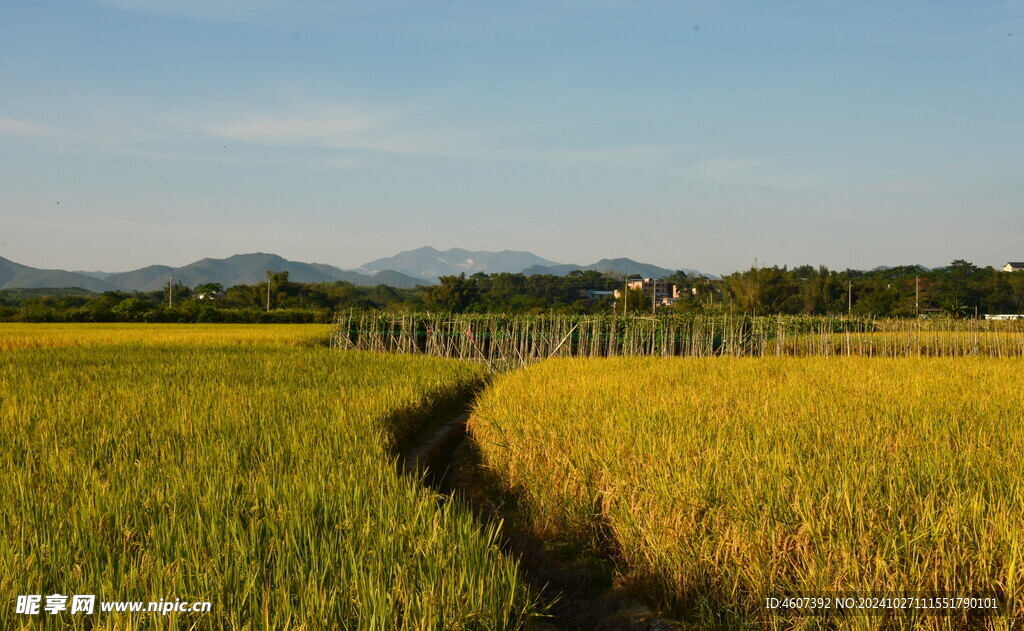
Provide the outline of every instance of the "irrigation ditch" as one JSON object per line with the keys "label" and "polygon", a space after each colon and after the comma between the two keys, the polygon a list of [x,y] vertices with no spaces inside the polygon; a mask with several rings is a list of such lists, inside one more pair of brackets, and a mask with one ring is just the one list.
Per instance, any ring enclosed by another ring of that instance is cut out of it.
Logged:
{"label": "irrigation ditch", "polygon": [[436,493],[439,502],[461,501],[484,524],[500,526],[500,545],[504,552],[517,560],[525,578],[547,608],[547,616],[534,624],[535,631],[678,631],[689,627],[663,616],[637,595],[629,593],[615,582],[615,553],[612,548],[598,553],[568,542],[540,537],[529,526],[516,494],[504,488],[497,476],[484,465],[480,452],[467,429],[467,421],[476,397],[473,391],[457,406],[447,405],[437,412],[423,433],[405,442],[406,448],[395,449],[394,455],[401,474],[416,478]]}

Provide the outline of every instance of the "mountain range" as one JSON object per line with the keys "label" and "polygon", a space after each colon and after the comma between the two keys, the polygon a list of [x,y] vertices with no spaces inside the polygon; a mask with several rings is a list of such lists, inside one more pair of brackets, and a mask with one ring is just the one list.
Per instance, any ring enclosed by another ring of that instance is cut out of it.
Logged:
{"label": "mountain range", "polygon": [[130,271],[117,273],[93,272],[70,272],[62,270],[45,270],[28,267],[0,257],[0,289],[19,288],[37,288],[78,287],[96,292],[115,290],[130,291],[150,291],[166,288],[169,277],[173,275],[175,281],[191,287],[206,283],[219,283],[226,287],[241,284],[254,284],[265,280],[267,270],[288,272],[291,280],[304,283],[344,281],[363,286],[387,285],[399,288],[409,288],[428,283],[423,279],[388,270],[372,275],[343,270],[331,265],[290,261],[274,254],[253,253],[237,255],[224,259],[206,258],[181,267],[153,265]]}
{"label": "mountain range", "polygon": [[[132,291],[150,291],[165,288],[172,274],[175,281],[191,287],[206,283],[219,283],[226,287],[239,284],[254,284],[265,280],[267,270],[288,272],[291,280],[304,283],[343,281],[362,286],[386,285],[398,288],[435,284],[440,276],[478,273],[510,273],[566,275],[575,269],[659,277],[672,274],[674,270],[637,262],[627,258],[605,259],[587,266],[559,264],[525,251],[471,251],[455,248],[443,251],[425,247],[369,262],[354,270],[344,270],[333,265],[290,261],[274,254],[260,253],[241,254],[222,259],[206,258],[181,267],[153,265],[126,272],[76,271],[31,268],[0,257],[0,289],[77,287],[96,292],[113,290]],[[684,270],[689,275],[703,275],[697,270]]]}

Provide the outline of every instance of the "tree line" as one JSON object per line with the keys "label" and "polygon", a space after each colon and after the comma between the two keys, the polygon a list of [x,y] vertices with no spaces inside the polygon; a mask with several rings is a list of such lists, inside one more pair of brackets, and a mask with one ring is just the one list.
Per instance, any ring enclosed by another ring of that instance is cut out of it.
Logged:
{"label": "tree line", "polygon": [[841,272],[831,271],[824,267],[801,266],[793,268],[754,268],[724,277],[719,288],[731,307],[739,311],[758,314],[851,314],[863,316],[896,317],[937,314],[953,317],[970,317],[991,314],[1021,313],[1024,309],[1024,274],[1004,272],[990,267],[982,268],[959,258],[945,267],[929,270],[920,266],[880,268],[869,271],[847,270]]}
{"label": "tree line", "polygon": [[0,320],[39,322],[189,322],[284,323],[331,322],[335,311],[342,309],[414,308],[423,290],[397,289],[382,285],[374,287],[359,287],[346,282],[301,283],[290,280],[287,272],[268,273],[268,280],[250,285],[243,284],[224,288],[220,283],[210,283],[189,287],[179,282],[170,287],[151,291],[111,291],[95,293],[79,289],[0,290]]}
{"label": "tree line", "polygon": [[[437,285],[402,290],[386,286],[361,287],[345,282],[301,283],[290,280],[287,272],[270,273],[266,282],[225,288],[216,282],[190,287],[177,283],[164,289],[144,292],[109,291],[98,294],[79,289],[0,290],[0,320],[48,322],[331,322],[334,312],[347,309],[388,309],[402,311],[448,311],[458,313],[599,313],[611,311],[650,312],[652,299],[639,290],[628,290],[624,301],[606,293],[624,289],[629,278],[620,274],[577,270],[565,276],[502,273],[444,276]],[[1009,273],[957,259],[945,267],[930,270],[919,266],[836,271],[821,266],[755,267],[717,279],[676,272],[663,280],[678,286],[680,297],[671,307],[657,307],[685,312],[727,312],[760,315],[788,314],[899,317],[936,314],[962,318],[989,313],[1024,313],[1024,273]]]}
{"label": "tree line", "polygon": [[[1024,273],[1009,273],[989,267],[982,268],[964,260],[955,260],[946,267],[933,269],[916,266],[836,271],[823,266],[755,267],[717,279],[688,275],[680,270],[663,280],[678,287],[680,296],[671,307],[656,307],[687,312],[726,311],[756,315],[846,315],[886,317],[911,317],[934,314],[961,318],[989,313],[1024,313]],[[426,289],[426,301],[434,307],[455,312],[531,311],[600,312],[613,308],[634,312],[652,311],[651,297],[640,290],[625,291],[627,276],[575,271],[566,277],[536,276],[524,277],[520,274],[502,274],[442,277],[439,285]],[[626,298],[620,301],[607,297],[595,300],[582,297],[584,288],[625,292]]]}

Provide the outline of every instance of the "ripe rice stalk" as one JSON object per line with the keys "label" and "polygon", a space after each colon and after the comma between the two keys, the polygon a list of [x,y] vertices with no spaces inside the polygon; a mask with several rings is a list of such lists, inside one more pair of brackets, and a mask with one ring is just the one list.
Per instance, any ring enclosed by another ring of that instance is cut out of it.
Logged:
{"label": "ripe rice stalk", "polygon": [[[537,607],[514,562],[497,551],[498,532],[480,527],[471,512],[457,502],[441,503],[414,478],[400,475],[391,452],[421,429],[440,406],[451,406],[481,385],[485,372],[477,366],[442,359],[332,350],[303,344],[311,334],[324,335],[330,330],[280,326],[64,327],[0,328],[0,467],[0,580],[5,594],[96,594],[102,599],[211,601],[214,612],[200,616],[131,614],[13,616],[13,596],[0,627],[91,628],[287,629],[338,628],[354,629],[529,628]],[[401,349],[393,320],[349,313],[334,343]]]}
{"label": "ripe rice stalk", "polygon": [[[909,357],[807,357],[555,359],[500,377],[479,401],[469,424],[487,463],[520,497],[528,520],[538,532],[607,551],[612,537],[619,582],[659,600],[700,625],[734,628],[798,627],[800,619],[766,612],[762,597],[779,593],[864,592],[1001,596],[1005,616],[953,615],[909,618],[902,629],[1018,628],[1024,624],[1024,494],[1019,480],[1024,479],[1024,393],[1008,375],[1023,369],[1022,358],[926,356]],[[890,629],[896,618],[857,616],[829,622],[834,629]]]}

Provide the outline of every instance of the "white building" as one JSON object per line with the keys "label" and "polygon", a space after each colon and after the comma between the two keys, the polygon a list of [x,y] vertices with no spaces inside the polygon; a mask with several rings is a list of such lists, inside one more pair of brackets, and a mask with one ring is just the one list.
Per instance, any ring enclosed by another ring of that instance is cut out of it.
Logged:
{"label": "white building", "polygon": [[[660,279],[646,278],[626,281],[628,289],[637,290],[642,290],[647,297],[648,304],[651,304],[653,292],[653,302],[662,306],[672,306],[680,297],[680,293],[678,288],[675,284],[670,284]],[[614,294],[617,300],[620,296],[621,292],[617,289]]]}

